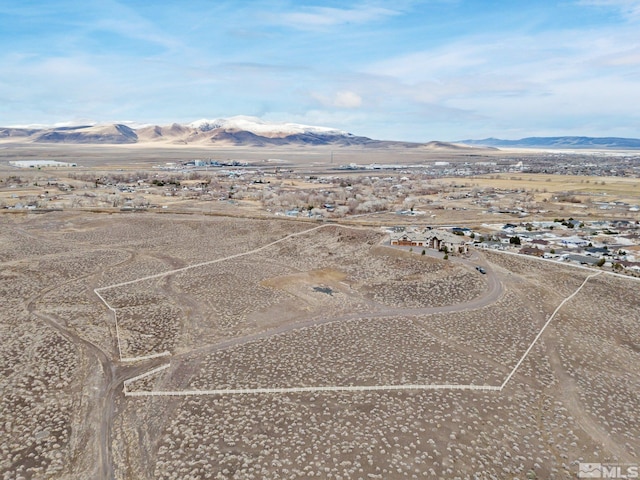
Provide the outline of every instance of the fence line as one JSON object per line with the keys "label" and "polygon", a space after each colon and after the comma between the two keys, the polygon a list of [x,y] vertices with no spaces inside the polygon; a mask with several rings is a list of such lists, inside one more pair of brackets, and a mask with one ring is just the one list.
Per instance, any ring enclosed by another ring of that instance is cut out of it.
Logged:
{"label": "fence line", "polygon": [[137,397],[150,396],[187,396],[210,395],[266,394],[299,393],[344,392],[385,391],[394,391],[413,390],[417,391],[434,390],[464,390],[497,391],[501,391],[501,386],[487,385],[466,385],[444,384],[435,384],[433,385],[404,385],[340,386],[295,387],[277,388],[230,389],[199,390],[161,391],[128,391],[125,386],[124,396],[133,396]]}
{"label": "fence line", "polygon": [[603,272],[597,272],[597,273],[587,276],[577,290],[561,302],[551,315],[518,362],[501,385],[500,390],[502,390],[506,385],[515,373],[527,356],[552,320],[566,302],[570,300],[576,295],[577,295],[590,279],[601,274]]}
{"label": "fence line", "polygon": [[260,247],[248,251],[235,254],[225,257],[195,264],[168,271],[150,275],[129,281],[97,288],[94,292],[102,291],[132,284],[142,281],[157,278],[192,269],[242,257],[254,254],[291,238],[309,233],[316,230],[328,227],[335,227],[349,229],[361,230],[364,228],[360,227],[332,224],[323,224],[309,229],[298,232],[294,232],[274,241]]}
{"label": "fence line", "polygon": [[98,291],[100,289],[94,289],[94,292],[101,300],[107,307],[109,310],[113,312],[116,330],[116,335],[119,359],[122,361],[122,352],[120,336],[116,309],[110,306]]}
{"label": "fence line", "polygon": [[[600,271],[586,277],[578,289],[562,301],[547,320],[527,349],[501,385],[497,386],[489,385],[454,385],[450,384],[406,385],[341,386],[291,387],[277,388],[192,390],[172,391],[141,391],[129,392],[126,386],[133,382],[168,368],[171,364],[166,364],[143,374],[125,380],[123,389],[125,396],[173,396],[243,394],[332,392],[422,390],[465,390],[502,391],[526,358],[553,319],[567,301],[571,300],[586,284],[588,280],[602,273],[606,273],[624,278],[639,279],[613,273]],[[121,362],[132,362],[172,355],[167,351],[136,357],[122,357],[122,350],[116,309],[110,306],[99,292],[140,282],[146,280],[157,278],[188,270],[254,254],[293,237],[300,236],[322,228],[332,226],[349,229],[363,229],[360,227],[332,224],[324,224],[302,231],[293,233],[255,249],[221,258],[147,276],[133,280],[94,289],[94,292],[114,315],[119,358]],[[497,250],[491,250],[501,253],[524,256],[517,253]],[[578,265],[564,264],[570,266],[592,271],[592,269]],[[527,256],[527,258],[533,258],[559,264],[550,260]]]}
{"label": "fence line", "polygon": [[169,363],[162,365],[151,370],[131,378],[127,379],[123,382],[124,386],[125,396],[127,393],[126,389],[129,384],[133,382],[152,375],[159,372],[164,370],[170,367]]}
{"label": "fence line", "polygon": [[547,320],[522,356],[501,385],[474,385],[434,384],[420,385],[416,384],[400,385],[323,386],[271,388],[221,389],[203,390],[157,391],[137,391],[131,392],[127,390],[127,385],[134,381],[168,368],[170,364],[164,365],[136,377],[124,381],[124,396],[142,397],[147,396],[181,396],[214,395],[263,394],[292,393],[348,392],[379,391],[390,391],[413,390],[419,391],[432,390],[467,390],[490,391],[502,391],[519,368],[544,332],[556,315],[564,305],[578,294],[591,278],[598,276],[604,272],[597,272],[586,277],[580,286],[570,295],[561,302]]}
{"label": "fence line", "polygon": [[129,357],[121,358],[121,361],[129,363],[134,362],[146,360],[160,357],[169,356],[172,354],[168,351],[163,351],[163,352],[151,354],[143,356],[137,357]]}
{"label": "fence line", "polygon": [[96,294],[109,310],[113,312],[116,330],[116,334],[119,358],[121,362],[131,362],[154,358],[162,356],[170,355],[169,351],[138,357],[129,357],[123,358],[122,351],[117,314],[116,309],[110,306],[109,304],[99,292],[104,292],[105,290],[133,284],[142,281],[157,278],[199,267],[205,266],[253,254],[263,250],[291,238],[302,235],[323,228],[333,226],[349,229],[358,230],[362,230],[362,227],[338,225],[336,224],[323,224],[299,232],[295,232],[272,242],[252,250],[235,254],[222,258],[196,264],[164,272],[147,276],[133,280],[94,289],[94,293]]}

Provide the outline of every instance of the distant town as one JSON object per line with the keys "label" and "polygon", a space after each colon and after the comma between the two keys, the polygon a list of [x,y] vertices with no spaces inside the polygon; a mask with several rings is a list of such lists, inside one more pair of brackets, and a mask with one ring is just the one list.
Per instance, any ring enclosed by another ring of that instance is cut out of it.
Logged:
{"label": "distant town", "polygon": [[312,221],[348,220],[390,227],[407,237],[404,241],[415,247],[424,245],[417,239],[428,226],[461,238],[463,244],[477,248],[498,249],[640,276],[640,226],[638,220],[639,204],[634,196],[637,183],[618,185],[612,183],[640,177],[640,155],[613,153],[596,155],[582,153],[551,153],[506,158],[438,160],[420,163],[407,163],[326,165],[315,170],[274,158],[259,162],[234,159],[216,160],[210,158],[158,163],[145,170],[88,170],[77,163],[35,160],[10,162],[16,172],[2,178],[0,184],[0,206],[6,210],[47,211],[65,209],[114,209],[125,212],[158,209],[172,212],[201,210]]}

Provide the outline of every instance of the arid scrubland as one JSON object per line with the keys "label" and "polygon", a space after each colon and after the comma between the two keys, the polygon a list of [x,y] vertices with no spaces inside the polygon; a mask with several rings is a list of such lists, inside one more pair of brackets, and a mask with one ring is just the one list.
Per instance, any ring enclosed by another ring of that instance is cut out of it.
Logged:
{"label": "arid scrubland", "polygon": [[[92,360],[85,356],[81,345],[74,343],[65,335],[47,325],[42,318],[34,316],[31,312],[40,309],[39,302],[55,289],[63,289],[89,272],[95,273],[108,264],[117,261],[117,256],[107,250],[77,253],[72,247],[32,231],[30,222],[11,218],[3,218],[1,231],[2,269],[0,275],[0,296],[2,300],[0,357],[2,361],[2,379],[0,383],[0,423],[3,433],[0,445],[0,470],[4,478],[59,478],[64,476],[72,453],[76,466],[87,468],[91,461],[82,454],[83,444],[91,434],[91,427],[73,428],[85,422],[89,407],[86,396],[96,380],[94,371],[90,371]],[[75,305],[72,298],[59,298],[51,314],[60,314],[65,303],[75,309],[83,309],[83,304],[92,301],[86,292]],[[102,331],[90,329],[90,320],[77,325],[78,330],[88,329],[93,342],[103,341]],[[64,322],[69,320],[62,315],[57,321]]]}
{"label": "arid scrubland", "polygon": [[[558,326],[565,334],[558,336],[557,354],[559,361],[558,368],[562,368],[568,377],[567,381],[575,390],[582,408],[597,425],[602,433],[610,436],[637,456],[640,446],[637,441],[640,423],[637,413],[637,406],[640,402],[640,381],[637,370],[640,341],[640,302],[637,285],[602,276],[596,279],[576,297],[573,311],[560,313]],[[582,318],[593,318],[598,320],[585,323]],[[587,351],[592,353],[588,355],[579,355]]]}
{"label": "arid scrubland", "polygon": [[[124,397],[121,381],[170,362],[169,368],[130,384],[130,392],[337,385],[466,384],[501,385],[557,306],[583,283],[589,271],[501,253],[476,252],[471,264],[452,258],[446,261],[385,246],[382,231],[329,225],[301,234],[318,224],[163,214],[50,213],[0,216],[0,334],[0,394],[0,478],[277,478],[568,478],[576,475],[578,462],[638,462],[638,433],[640,313],[637,281],[602,274],[589,280],[581,291],[562,308],[502,391],[331,392],[160,397]],[[93,291],[97,288],[118,316],[123,358],[170,351],[169,357],[128,365],[119,362],[114,315]],[[483,276],[472,266],[479,261],[489,268]]]}
{"label": "arid scrubland", "polygon": [[[217,398],[191,397],[183,400],[160,442],[153,474],[159,478],[472,478],[566,478],[575,470],[570,459],[594,454],[591,440],[579,436],[579,428],[562,404],[546,394],[519,385],[515,393],[501,399],[477,393],[432,392],[410,393],[358,393],[323,395],[221,397]],[[213,462],[216,466],[215,472],[208,469]]]}

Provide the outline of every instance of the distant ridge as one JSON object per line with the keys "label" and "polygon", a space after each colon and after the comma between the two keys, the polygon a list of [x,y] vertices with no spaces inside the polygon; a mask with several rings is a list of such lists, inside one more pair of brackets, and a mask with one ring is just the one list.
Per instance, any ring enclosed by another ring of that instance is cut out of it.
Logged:
{"label": "distant ridge", "polygon": [[37,132],[33,137],[33,141],[39,143],[63,143],[86,144],[122,144],[137,143],[138,137],[134,130],[127,126],[118,124],[112,125],[104,125],[73,127],[67,127]]}
{"label": "distant ridge", "polygon": [[236,116],[231,118],[205,119],[185,124],[174,123],[166,126],[148,125],[135,128],[122,124],[88,125],[44,128],[28,127],[21,128],[17,127],[0,128],[0,142],[7,143],[105,144],[160,144],[175,145],[269,147],[296,146],[326,146],[347,147],[354,146],[373,149],[388,148],[405,148],[431,150],[473,150],[487,148],[433,141],[426,143],[378,140],[352,134],[335,128],[288,123],[268,122],[255,117]]}
{"label": "distant ridge", "polygon": [[586,148],[635,149],[640,148],[640,139],[632,138],[606,137],[564,136],[558,137],[529,137],[516,140],[506,140],[494,138],[488,138],[480,140],[463,140],[459,142],[468,145],[494,147],[511,147],[534,148]]}

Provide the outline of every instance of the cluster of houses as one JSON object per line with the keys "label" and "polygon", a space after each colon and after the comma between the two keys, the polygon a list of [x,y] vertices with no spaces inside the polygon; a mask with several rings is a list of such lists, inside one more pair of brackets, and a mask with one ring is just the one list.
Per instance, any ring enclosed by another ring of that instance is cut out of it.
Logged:
{"label": "cluster of houses", "polygon": [[532,222],[516,224],[505,224],[483,225],[483,230],[492,232],[476,238],[480,247],[516,251],[523,254],[579,264],[613,268],[620,271],[625,270],[629,273],[640,273],[640,222],[631,220],[599,221],[589,221],[556,219],[555,221]]}
{"label": "cluster of houses", "polygon": [[583,265],[602,267],[632,274],[640,274],[640,222],[629,220],[603,221],[587,221],[557,219],[553,221],[530,222],[515,224],[484,224],[475,231],[465,227],[432,228],[428,227],[393,227],[390,232],[390,244],[394,246],[414,247],[434,249],[452,254],[467,254],[471,245],[480,248],[503,250]]}
{"label": "cluster of houses", "polygon": [[451,231],[442,229],[434,229],[427,227],[422,229],[411,227],[396,227],[391,231],[390,240],[391,245],[396,246],[423,247],[443,251],[450,254],[463,254],[468,252],[470,241],[463,235],[455,234]]}

